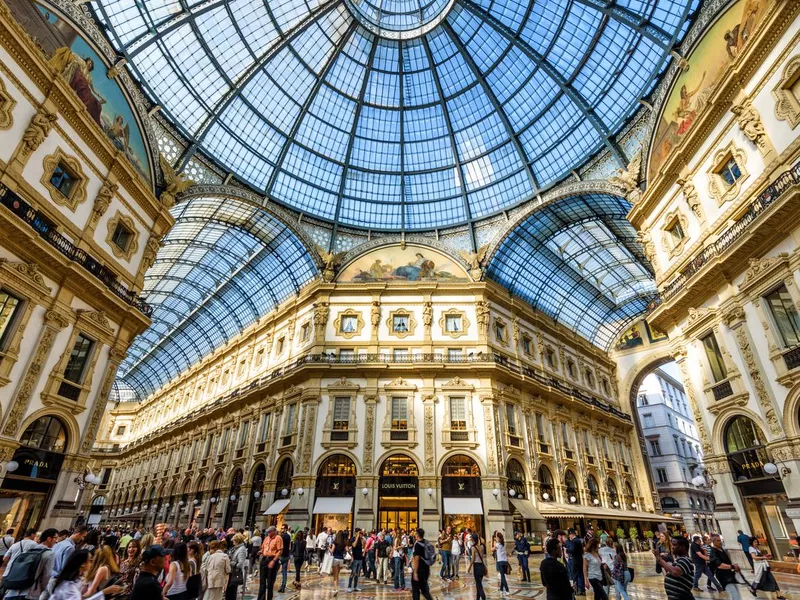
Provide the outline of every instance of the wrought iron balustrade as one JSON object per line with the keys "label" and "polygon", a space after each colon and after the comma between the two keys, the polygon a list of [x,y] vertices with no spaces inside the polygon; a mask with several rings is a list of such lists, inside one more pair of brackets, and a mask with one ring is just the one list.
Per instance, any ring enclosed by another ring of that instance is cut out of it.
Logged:
{"label": "wrought iron balustrade", "polygon": [[712,387],[712,392],[714,396],[715,400],[721,400],[728,397],[732,396],[733,392],[732,387],[729,381],[726,381]]}
{"label": "wrought iron balustrade", "polygon": [[79,248],[55,229],[50,221],[40,212],[35,209],[9,189],[0,185],[0,203],[7,208],[24,222],[31,226],[39,235],[43,239],[71,261],[78,263],[98,279],[113,293],[127,303],[137,309],[148,317],[152,315],[152,307],[134,292],[126,287],[118,281],[117,276],[113,271],[91,256],[84,250]]}
{"label": "wrought iron balustrade", "polygon": [[787,370],[791,370],[800,366],[800,345],[790,349],[783,354],[783,357]]}
{"label": "wrought iron balustrade", "polygon": [[714,258],[722,254],[745,234],[751,224],[755,221],[775,203],[785,191],[794,185],[800,184],[800,161],[788,171],[781,175],[754,200],[750,204],[746,212],[730,227],[719,236],[717,240],[700,251],[680,272],[677,277],[661,290],[659,295],[648,304],[647,311],[649,313],[656,309],[660,304],[678,294],[691,279],[707,264]]}

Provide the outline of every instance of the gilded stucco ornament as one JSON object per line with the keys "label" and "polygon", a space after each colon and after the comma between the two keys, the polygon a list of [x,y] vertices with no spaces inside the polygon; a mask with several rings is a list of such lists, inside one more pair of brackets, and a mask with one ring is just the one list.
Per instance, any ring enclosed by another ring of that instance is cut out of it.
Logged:
{"label": "gilded stucco ornament", "polygon": [[732,106],[731,110],[737,118],[737,124],[746,137],[763,153],[768,152],[768,141],[766,131],[760,115],[754,107],[749,99],[745,99],[742,103]]}
{"label": "gilded stucco ornament", "polygon": [[160,164],[164,178],[164,188],[159,197],[159,199],[165,208],[171,209],[175,204],[178,194],[183,193],[196,183],[191,179],[187,179],[184,173],[177,173],[170,163],[165,159],[163,155],[159,155]]}
{"label": "gilded stucco ornament", "polygon": [[339,267],[346,252],[330,252],[319,246],[317,246],[317,250],[323,265],[322,277],[325,282],[329,282],[333,281],[338,267]]}
{"label": "gilded stucco ornament", "polygon": [[98,191],[93,207],[91,221],[92,225],[96,225],[100,219],[105,214],[118,190],[119,186],[113,183],[104,183]]}
{"label": "gilded stucco ornament", "polygon": [[476,305],[476,316],[479,332],[484,334],[488,333],[489,324],[490,306],[491,306],[489,302],[484,300],[485,301],[479,301]]}
{"label": "gilded stucco ornament", "polygon": [[317,330],[324,328],[327,323],[329,312],[328,303],[323,302],[313,304],[313,319],[314,325]]}
{"label": "gilded stucco ornament", "polygon": [[1,78],[0,81],[0,130],[10,129],[13,125],[13,112],[16,102],[7,91],[5,84]]}
{"label": "gilded stucco ornament", "polygon": [[650,233],[645,231],[639,231],[637,234],[637,241],[642,245],[645,256],[650,263],[653,264],[655,260],[656,251]]}
{"label": "gilded stucco ornament", "polygon": [[679,178],[676,182],[681,188],[684,199],[692,212],[700,221],[704,221],[704,217],[701,204],[697,190],[691,177],[687,176],[686,178]]}
{"label": "gilded stucco ornament", "polygon": [[751,346],[747,337],[746,327],[740,326],[735,329],[735,336],[742,356],[744,360],[759,403],[764,411],[765,418],[773,435],[779,435],[783,433],[783,429],[777,416],[773,408],[770,396],[762,377]]}
{"label": "gilded stucco ornament", "polygon": [[484,244],[476,252],[459,250],[460,255],[469,266],[470,270],[469,273],[472,278],[477,281],[480,280],[483,274],[483,268],[487,254],[489,244]]}
{"label": "gilded stucco ornament", "polygon": [[641,197],[641,190],[638,185],[639,172],[641,167],[642,158],[641,150],[636,153],[625,169],[619,168],[612,176],[608,178],[608,182],[620,189],[627,200],[634,205]]}
{"label": "gilded stucco ornament", "polygon": [[152,267],[156,259],[158,251],[161,246],[161,237],[155,234],[151,234],[146,244],[142,257],[142,270],[145,271]]}
{"label": "gilded stucco ornament", "polygon": [[21,154],[24,159],[35,151],[45,140],[57,120],[58,116],[41,106],[33,116],[29,125],[23,134]]}

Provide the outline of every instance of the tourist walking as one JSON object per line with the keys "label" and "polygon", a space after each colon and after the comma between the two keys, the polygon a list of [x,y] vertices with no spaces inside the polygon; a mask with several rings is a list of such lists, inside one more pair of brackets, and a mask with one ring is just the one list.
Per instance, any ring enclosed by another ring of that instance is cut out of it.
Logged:
{"label": "tourist walking", "polygon": [[468,574],[471,570],[474,575],[476,590],[476,600],[486,600],[486,594],[483,587],[483,580],[487,573],[485,555],[485,548],[481,542],[479,536],[473,532],[470,539],[471,541],[471,551],[469,555],[469,565],[467,569]]}
{"label": "tourist walking", "polygon": [[568,600],[572,598],[574,593],[572,589],[568,572],[566,567],[561,560],[563,555],[561,542],[558,535],[554,535],[545,543],[545,556],[540,565],[540,574],[542,585],[547,589],[546,600]]}
{"label": "tourist walking", "polygon": [[[631,573],[628,567],[627,556],[621,543],[617,543],[615,548],[616,552],[613,561],[613,566],[611,570],[611,578],[613,581],[618,600],[630,600],[627,591],[627,586],[631,579]],[[607,541],[611,542],[610,536]]]}
{"label": "tourist walking", "polygon": [[161,545],[153,545],[142,551],[141,560],[138,567],[139,573],[128,600],[153,600],[161,597],[161,586],[157,578],[164,569],[166,552]]}
{"label": "tourist walking", "polygon": [[694,569],[693,591],[702,591],[699,586],[700,577],[704,574],[707,578],[707,589],[711,592],[716,588],[717,591],[722,591],[722,587],[719,582],[715,579],[708,565],[709,559],[708,555],[702,544],[702,539],[700,535],[693,535],[690,547],[691,557]]}
{"label": "tourist walking", "polygon": [[284,524],[281,528],[280,536],[282,541],[282,552],[280,558],[281,582],[278,592],[284,594],[288,577],[288,567],[291,556],[291,546],[292,540],[290,535],[288,532],[288,525]]}
{"label": "tourist walking", "polygon": [[421,528],[417,528],[415,534],[415,543],[413,544],[412,559],[412,596],[413,600],[420,600],[421,595],[427,600],[433,600],[429,587],[430,567],[435,560],[435,549],[424,539],[424,530]]}
{"label": "tourist walking", "polygon": [[589,540],[584,550],[583,559],[583,571],[584,581],[587,581],[594,591],[594,598],[597,600],[608,600],[608,596],[604,589],[603,580],[602,562],[599,553],[599,539],[594,537]]}
{"label": "tourist walking", "polygon": [[354,536],[350,543],[350,552],[352,557],[352,561],[350,569],[350,575],[348,581],[348,592],[357,591],[362,591],[358,586],[358,581],[363,567],[364,553],[364,547],[365,543],[363,538],[362,531],[356,527]]}
{"label": "tourist walking", "polygon": [[329,548],[332,555],[332,559],[331,573],[333,589],[333,595],[336,596],[339,591],[339,578],[340,572],[344,564],[344,560],[346,548],[348,541],[347,537],[344,531],[339,531],[335,534],[333,542]]}
{"label": "tourist walking", "polygon": [[227,544],[222,540],[214,540],[209,543],[209,553],[207,558],[203,562],[201,569],[202,578],[204,582],[205,592],[202,600],[222,600],[228,581],[231,570],[230,559],[225,551]]}
{"label": "tourist walking", "polygon": [[576,594],[581,595],[585,594],[585,585],[583,563],[584,543],[582,538],[577,535],[575,530],[571,528],[568,531],[568,540],[566,543],[566,553],[568,558],[567,562],[570,578],[572,580]]}
{"label": "tourist walking", "polygon": [[44,531],[39,537],[39,542],[27,551],[31,553],[31,558],[38,561],[38,565],[31,579],[30,570],[20,563],[18,569],[8,569],[8,576],[4,579],[3,589],[5,593],[5,598],[33,598],[38,599],[50,581],[54,555],[51,549],[55,543],[59,532],[55,529],[51,528]]}
{"label": "tourist walking", "polygon": [[323,527],[317,536],[316,541],[316,548],[318,556],[318,563],[321,571],[323,559],[325,555],[329,550],[329,529]]}
{"label": "tourist walking", "polygon": [[191,570],[191,574],[187,581],[187,600],[196,600],[202,593],[202,577],[200,573],[200,568],[202,563],[203,549],[202,544],[196,541],[192,541],[187,545]]}
{"label": "tourist walking", "polygon": [[392,552],[394,589],[403,591],[406,590],[405,581],[405,575],[404,571],[406,555],[404,545],[403,547],[402,535],[397,535],[395,538]]}
{"label": "tourist walking", "polygon": [[607,596],[610,594],[610,588],[614,583],[610,573],[614,567],[614,562],[616,555],[615,545],[613,539],[609,536],[605,535],[605,543],[603,540],[604,538],[601,534],[600,541],[600,546],[598,552],[601,559],[603,574],[604,590]]}
{"label": "tourist walking", "polygon": [[509,565],[504,537],[501,532],[496,531],[493,537],[492,544],[492,550],[496,558],[496,566],[497,570],[500,575],[500,592],[501,596],[508,595],[509,589],[506,576],[509,572]]}
{"label": "tourist walking", "polygon": [[187,543],[182,542],[175,545],[174,549],[170,562],[169,569],[163,591],[163,595],[170,600],[185,600],[188,598],[187,589],[187,583],[188,579],[191,575],[191,566],[189,562],[189,555]]}
{"label": "tourist walking", "polygon": [[751,535],[745,534],[742,530],[738,530],[737,541],[740,545],[751,568],[754,570],[754,561],[752,556],[750,553],[750,543]]}
{"label": "tourist walking", "polygon": [[730,596],[732,600],[741,600],[738,587],[739,584],[736,579],[736,574],[741,572],[740,567],[732,562],[728,553],[723,547],[721,537],[717,534],[712,534],[711,539],[711,550],[709,554],[709,565],[716,578]]}
{"label": "tourist walking", "polygon": [[754,537],[750,541],[750,545],[749,552],[754,561],[754,573],[750,588],[753,595],[756,595],[757,590],[776,593],[778,600],[786,598],[780,593],[780,589],[774,576],[772,575],[769,563],[770,555],[760,550],[760,543],[758,539]]}
{"label": "tourist walking", "polygon": [[96,592],[90,595],[84,596],[83,591],[84,584],[83,577],[90,565],[90,554],[88,550],[82,549],[71,551],[61,566],[60,574],[51,582],[53,593],[49,596],[50,600],[104,600],[105,596],[110,596],[121,593],[124,589],[119,585],[111,585],[101,591]]}
{"label": "tourist walking", "polygon": [[305,532],[299,529],[295,534],[291,549],[291,553],[295,568],[295,579],[292,586],[298,590],[301,586],[300,578],[302,566],[306,559],[307,538]]}
{"label": "tourist walking", "polygon": [[521,580],[524,582],[530,582],[529,556],[530,554],[530,544],[528,540],[521,532],[517,532],[515,542],[515,550],[521,573]]}
{"label": "tourist walking", "polygon": [[451,579],[452,575],[450,562],[452,541],[452,530],[450,526],[447,526],[441,533],[438,538],[438,546],[442,564],[440,571],[440,577],[446,580]]}
{"label": "tourist walking", "polygon": [[459,579],[460,563],[461,557],[463,553],[463,543],[461,535],[456,534],[452,536],[451,549],[450,553],[451,573],[452,578]]}
{"label": "tourist walking", "polygon": [[226,600],[236,600],[238,592],[239,586],[244,584],[246,575],[246,569],[249,563],[247,548],[245,544],[245,540],[243,534],[235,534],[232,539],[233,545],[233,550],[229,556],[231,571],[230,578],[226,589],[225,596]]}
{"label": "tourist walking", "polygon": [[366,565],[365,570],[365,577],[368,579],[376,579],[376,558],[375,543],[377,539],[376,531],[372,530],[367,538],[365,542],[365,546],[364,548]]}
{"label": "tourist walking", "polygon": [[390,545],[385,538],[385,534],[382,532],[378,534],[377,539],[374,545],[376,557],[376,581],[384,585],[388,584],[389,574],[390,574],[389,561],[391,552]]}
{"label": "tourist walking", "polygon": [[86,582],[89,584],[84,593],[89,596],[105,588],[110,578],[119,571],[113,550],[107,546],[103,546],[95,551],[92,558],[92,550],[87,548],[83,549],[90,552],[91,562],[86,577]]}
{"label": "tourist walking", "polygon": [[272,600],[274,585],[279,567],[279,562],[282,551],[282,538],[277,534],[277,530],[273,525],[267,529],[261,548],[261,556],[259,570],[259,588],[257,600]]}
{"label": "tourist walking", "polygon": [[676,536],[671,539],[671,554],[673,561],[668,563],[658,549],[652,550],[657,561],[665,575],[664,586],[668,600],[693,600],[692,587],[694,569],[692,563],[688,556],[690,544],[686,538]]}

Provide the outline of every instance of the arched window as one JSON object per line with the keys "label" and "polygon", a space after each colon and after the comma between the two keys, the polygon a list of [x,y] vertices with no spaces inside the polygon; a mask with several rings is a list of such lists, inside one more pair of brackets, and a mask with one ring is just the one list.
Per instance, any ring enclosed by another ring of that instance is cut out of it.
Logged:
{"label": "arched window", "polygon": [[612,505],[616,508],[619,504],[617,488],[615,483],[611,478],[607,482],[608,495]]}
{"label": "arched window", "polygon": [[[279,466],[276,478],[276,498],[288,497],[292,486],[292,479],[294,471],[293,463],[290,458],[285,458]],[[287,494],[283,494],[283,490],[286,490]]]}
{"label": "arched window", "polygon": [[[600,498],[600,491],[598,483],[596,479],[593,475],[589,475],[587,482],[587,485],[589,492],[590,499],[593,504],[599,504]],[[594,501],[597,500],[597,503]]]}
{"label": "arched window", "polygon": [[418,468],[416,462],[410,458],[404,455],[394,455],[389,457],[383,462],[380,473],[382,477],[418,477]]}
{"label": "arched window", "polygon": [[635,498],[634,493],[632,487],[630,483],[626,481],[623,486],[625,497],[625,502],[628,508],[636,508],[632,505],[635,503]]}
{"label": "arched window", "polygon": [[661,506],[663,510],[672,510],[680,508],[680,503],[674,498],[669,496],[661,498]]}
{"label": "arched window", "polygon": [[61,420],[56,417],[50,416],[42,416],[27,427],[20,440],[21,444],[27,446],[36,448],[50,452],[64,453],[66,448],[68,439],[65,428]]}
{"label": "arched window", "polygon": [[354,462],[347,456],[343,454],[335,454],[326,458],[319,467],[315,484],[316,498],[334,496],[340,497],[347,496],[355,496],[356,474],[356,468]]}
{"label": "arched window", "polygon": [[763,442],[764,438],[760,429],[752,420],[745,416],[740,415],[732,419],[726,426],[724,438],[728,461],[734,476],[734,480],[739,482],[766,477],[762,466],[770,460]]}
{"label": "arched window", "polygon": [[549,468],[545,465],[541,465],[538,470],[537,474],[539,491],[541,499],[545,501],[552,500],[553,498],[553,478]]}
{"label": "arched window", "polygon": [[451,457],[444,463],[442,470],[442,476],[471,477],[480,477],[480,470],[476,462],[467,456],[458,454]]}
{"label": "arched window", "polygon": [[509,489],[514,491],[513,497],[520,498],[524,497],[526,489],[525,479],[526,479],[524,469],[519,461],[515,459],[510,459],[507,465],[506,470],[507,484]]}
{"label": "arched window", "polygon": [[568,470],[565,475],[564,482],[566,489],[567,495],[569,502],[574,503],[579,503],[580,499],[578,491],[578,482],[576,477],[573,472]]}

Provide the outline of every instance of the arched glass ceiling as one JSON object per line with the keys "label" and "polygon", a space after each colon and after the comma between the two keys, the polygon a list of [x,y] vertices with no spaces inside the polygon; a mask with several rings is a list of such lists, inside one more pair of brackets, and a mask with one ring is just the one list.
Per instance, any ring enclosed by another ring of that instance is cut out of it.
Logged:
{"label": "arched glass ceiling", "polygon": [[606,194],[585,194],[562,199],[533,213],[513,230],[503,241],[489,264],[488,276],[504,286],[539,310],[606,350],[625,326],[644,313],[647,304],[656,292],[653,276],[633,228],[625,217],[631,205],[622,199]]}
{"label": "arched glass ceiling", "polygon": [[176,205],[171,211],[177,222],[165,238],[154,265],[146,274],[143,296],[154,308],[151,326],[134,340],[118,373],[120,395],[124,400],[134,390],[143,398],[223,344],[299,290],[317,274],[317,269],[307,249],[285,225],[261,209],[245,202],[229,198],[198,198]]}
{"label": "arched glass ceiling", "polygon": [[627,162],[610,139],[637,107],[637,100],[650,91],[671,50],[688,26],[687,18],[699,0],[314,0],[164,0],[160,1],[94,0],[91,4],[134,75],[177,128],[193,142],[187,156],[199,149],[272,199],[321,219],[363,228],[393,230],[425,230],[471,221],[502,211],[553,185],[605,145],[620,164]]}

